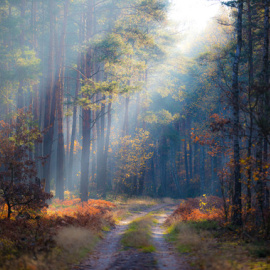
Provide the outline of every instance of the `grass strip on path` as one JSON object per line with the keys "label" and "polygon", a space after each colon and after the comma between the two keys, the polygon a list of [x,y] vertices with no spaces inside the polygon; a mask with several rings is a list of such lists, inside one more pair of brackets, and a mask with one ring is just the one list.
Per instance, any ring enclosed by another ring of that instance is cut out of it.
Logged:
{"label": "grass strip on path", "polygon": [[121,241],[124,247],[129,248],[135,248],[140,250],[144,252],[154,252],[155,248],[152,243],[152,225],[153,225],[155,221],[154,217],[150,214],[149,214],[145,216],[137,219],[130,223],[127,230],[125,232],[123,236]]}

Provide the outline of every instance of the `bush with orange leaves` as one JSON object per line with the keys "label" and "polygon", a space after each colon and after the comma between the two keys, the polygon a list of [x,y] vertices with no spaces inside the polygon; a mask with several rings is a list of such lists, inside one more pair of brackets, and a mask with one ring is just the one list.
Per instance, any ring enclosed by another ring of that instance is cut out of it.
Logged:
{"label": "bush with orange leaves", "polygon": [[[56,235],[63,229],[68,227],[79,228],[83,228],[89,230],[98,236],[102,236],[102,231],[106,226],[106,228],[114,226],[112,211],[115,206],[113,203],[101,200],[91,200],[83,203],[78,199],[62,201],[54,199],[48,209],[44,209],[42,213],[35,217],[29,216],[23,216],[18,219],[13,218],[9,219],[0,218],[0,268],[10,265],[11,261],[15,261],[25,256],[37,258],[40,257],[49,258],[55,249],[58,250],[57,244],[55,240]],[[12,266],[6,269],[17,269]]]}
{"label": "bush with orange leaves", "polygon": [[82,203],[80,199],[77,199],[62,201],[55,199],[47,211],[47,216],[54,222],[56,226],[63,226],[71,225],[83,227],[86,227],[92,230],[99,231],[101,230],[103,226],[114,226],[114,221],[112,217],[111,211],[116,205],[108,201],[100,200],[88,200],[88,202],[84,202]]}
{"label": "bush with orange leaves", "polygon": [[170,225],[176,221],[192,221],[211,220],[222,221],[224,218],[223,202],[221,198],[214,196],[209,196],[203,195],[202,197],[194,198],[190,198],[181,203],[178,207],[173,213],[166,221],[166,225]]}

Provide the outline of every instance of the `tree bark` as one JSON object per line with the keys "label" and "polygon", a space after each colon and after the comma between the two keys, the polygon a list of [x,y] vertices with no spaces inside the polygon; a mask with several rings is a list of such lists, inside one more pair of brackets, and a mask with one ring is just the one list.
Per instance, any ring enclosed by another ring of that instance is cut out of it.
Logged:
{"label": "tree bark", "polygon": [[193,168],[192,164],[193,158],[192,143],[192,140],[190,135],[191,131],[191,121],[192,121],[189,117],[188,122],[188,137],[189,141],[188,139],[189,147],[189,177],[192,181],[193,177]]}
{"label": "tree bark", "polygon": [[184,158],[185,164],[186,180],[186,185],[188,188],[190,183],[189,170],[188,158],[187,147],[187,137],[186,132],[187,134],[186,127],[186,121],[187,120],[183,119],[183,128],[184,140],[183,138],[184,142]]}
{"label": "tree bark", "polygon": [[[83,108],[82,111],[82,147],[81,170],[80,193],[80,197],[83,202],[88,200],[89,176],[89,168],[90,156],[91,134],[91,110],[88,108]],[[93,8],[94,2],[92,0],[88,2],[88,11],[86,21],[87,19],[86,26],[86,38],[87,40],[92,37],[93,29]],[[92,49],[90,46],[87,51],[85,67],[85,73],[87,78],[91,78],[92,74],[92,69],[93,65],[92,60]],[[89,96],[85,96],[86,98],[90,98]]]}
{"label": "tree bark", "polygon": [[[110,184],[111,181],[108,181],[108,162],[109,144],[110,140],[111,126],[112,116],[111,114],[112,104],[110,101],[108,105],[107,119],[107,123],[106,138],[105,142],[104,159],[104,177],[107,184],[107,187],[110,189],[112,189],[112,187]],[[108,98],[110,99],[113,97],[111,96]]]}
{"label": "tree bark", "polygon": [[167,167],[168,153],[168,149],[167,140],[164,134],[162,137],[160,141],[160,161],[161,179],[161,183],[159,195],[162,197],[168,196],[167,195]]}
{"label": "tree bark", "polygon": [[[248,58],[249,72],[249,91],[248,95],[249,101],[249,119],[250,125],[248,141],[248,150],[247,157],[249,161],[251,158],[252,150],[253,128],[253,108],[251,98],[252,90],[254,83],[254,76],[253,55],[253,43],[252,22],[252,14],[251,1],[249,0],[247,1],[248,11],[248,36],[249,54]],[[247,182],[247,213],[249,213],[251,209],[252,197],[251,190],[252,176],[252,172],[251,167],[250,165],[247,173],[248,177]]]}
{"label": "tree bark", "polygon": [[80,72],[81,54],[79,53],[78,57],[77,66],[77,70],[76,87],[74,100],[73,111],[72,131],[71,138],[70,149],[69,158],[68,177],[68,188],[71,192],[74,188],[73,175],[73,171],[74,151],[74,147],[76,135],[77,123],[77,109],[76,100],[77,100],[80,88]]}
{"label": "tree bark", "polygon": [[206,146],[202,145],[200,147],[200,195],[204,195],[206,191],[206,185],[205,181],[206,183],[205,170],[205,147]]}
{"label": "tree bark", "polygon": [[240,108],[239,101],[240,101],[239,97],[240,93],[239,86],[239,64],[241,55],[242,43],[242,28],[243,6],[243,0],[239,0],[238,5],[238,14],[236,32],[237,30],[237,46],[235,55],[234,59],[233,70],[232,95],[233,93],[233,128],[234,132],[233,137],[234,162],[235,167],[234,170],[234,185],[233,208],[233,215],[232,220],[235,225],[242,225],[242,202],[241,198],[242,190],[241,182],[240,161],[240,144],[239,140]]}
{"label": "tree bark", "polygon": [[47,131],[44,136],[43,149],[43,154],[47,159],[45,164],[43,168],[43,177],[45,180],[45,191],[49,193],[51,188],[50,185],[50,169],[51,153],[53,137],[54,116],[55,114],[55,106],[52,105],[55,103],[53,96],[54,74],[54,21],[53,8],[54,10],[53,0],[50,0],[49,3],[48,8],[50,20],[50,32],[49,49],[48,72],[48,82],[46,87],[45,102],[44,123],[44,127]]}
{"label": "tree bark", "polygon": [[[22,53],[24,52],[25,40],[25,14],[26,0],[22,0],[21,3],[21,27],[20,40],[20,44],[22,52]],[[25,106],[24,101],[23,89],[24,85],[24,79],[22,78],[20,78],[18,90],[17,104],[17,108],[20,109],[21,109]]]}
{"label": "tree bark", "polygon": [[129,134],[129,109],[130,97],[126,97],[125,100],[125,107],[124,122],[123,126],[122,137],[123,137]]}
{"label": "tree bark", "polygon": [[66,36],[67,20],[69,4],[69,0],[66,0],[64,6],[64,16],[63,27],[61,36],[60,47],[58,51],[59,55],[59,64],[57,74],[57,81],[55,86],[55,90],[57,98],[57,108],[58,132],[57,155],[57,167],[56,190],[56,195],[60,200],[64,200],[64,171],[65,165],[64,167],[65,157],[64,143],[63,124],[63,119],[64,117],[63,112],[64,90],[64,74],[65,70],[64,66],[65,50],[65,40]]}
{"label": "tree bark", "polygon": [[[266,91],[265,96],[265,102],[266,118],[268,122],[268,126],[269,124],[270,108],[269,77],[269,7],[270,1],[268,0],[264,0],[264,40],[263,61],[263,70],[264,82]],[[269,191],[269,187],[267,184],[266,180],[264,179],[263,187],[263,191],[265,207],[267,210],[269,207],[269,198],[270,196]],[[268,160],[268,143],[267,136],[264,136],[264,143],[263,162],[266,164]],[[266,172],[266,170],[264,170],[264,175]]]}
{"label": "tree bark", "polygon": [[86,109],[83,109],[83,116],[82,114],[83,122],[83,129],[82,134],[83,138],[82,143],[82,151],[81,168],[81,172],[80,193],[80,197],[82,201],[86,201],[88,200],[88,196],[89,176],[89,169],[90,149],[90,145],[91,131],[90,127],[91,117],[91,111]]}
{"label": "tree bark", "polygon": [[[97,187],[98,193],[104,196],[106,192],[106,181],[104,172],[105,168],[104,159],[104,153],[105,125],[105,106],[103,102],[101,105],[100,116],[98,120],[97,121],[98,139],[97,158]],[[100,99],[105,102],[105,96],[104,96]]]}

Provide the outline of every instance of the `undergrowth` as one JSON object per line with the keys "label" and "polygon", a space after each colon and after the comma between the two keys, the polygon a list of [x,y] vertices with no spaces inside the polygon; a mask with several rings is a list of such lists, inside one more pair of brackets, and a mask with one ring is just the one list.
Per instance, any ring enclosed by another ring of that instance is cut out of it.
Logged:
{"label": "undergrowth", "polygon": [[61,248],[63,254],[62,255],[68,263],[71,263],[79,260],[85,257],[89,252],[93,250],[95,246],[98,241],[98,236],[92,231],[86,228],[70,226],[65,228],[61,229],[55,237],[56,245]]}
{"label": "undergrowth", "polygon": [[[53,199],[48,209],[29,215],[21,215],[17,220],[15,213],[9,221],[1,216],[0,219],[0,269],[9,270],[7,269],[18,270],[29,269],[33,270],[37,269],[44,270],[68,269],[71,264],[76,263],[92,251],[98,240],[103,236],[104,232],[109,231],[114,226],[116,221],[127,217],[132,214],[146,209],[159,203],[159,201],[149,198],[119,198],[113,202],[101,200],[92,200],[82,203],[80,199],[76,198],[71,194],[65,194],[67,199],[63,201],[57,199]],[[151,245],[145,244],[140,247],[146,251],[152,251]]]}
{"label": "undergrowth", "polygon": [[0,219],[0,269],[22,269],[67,269],[69,263],[75,263],[92,250],[95,244],[102,235],[103,229],[114,226],[114,221],[112,211],[115,207],[114,203],[100,200],[93,200],[83,203],[78,199],[74,199],[62,201],[54,199],[48,209],[31,216],[28,215],[17,218],[13,217],[9,220],[5,219]]}
{"label": "undergrowth", "polygon": [[259,269],[263,270],[270,269],[270,246],[268,241],[264,240],[258,242],[245,238],[241,231],[232,229],[225,221],[220,199],[216,197],[205,197],[189,199],[182,203],[169,218],[165,222],[168,233],[167,237],[169,241],[173,242],[180,253],[188,255],[191,265],[198,269],[220,270],[249,269]]}

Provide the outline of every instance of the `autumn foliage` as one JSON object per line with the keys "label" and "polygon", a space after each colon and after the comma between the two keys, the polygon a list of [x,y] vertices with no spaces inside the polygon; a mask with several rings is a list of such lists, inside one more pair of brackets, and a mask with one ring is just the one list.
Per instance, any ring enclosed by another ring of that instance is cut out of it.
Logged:
{"label": "autumn foliage", "polygon": [[47,217],[57,226],[61,226],[74,225],[82,227],[86,227],[92,230],[100,231],[105,224],[111,226],[115,225],[110,212],[116,206],[112,203],[107,201],[101,200],[88,200],[88,202],[83,202],[79,199],[68,200],[66,201],[62,201],[55,199],[52,205],[48,208],[47,213]]}
{"label": "autumn foliage", "polygon": [[15,182],[23,181],[27,180],[32,177],[36,176],[37,171],[36,168],[36,161],[43,159],[40,157],[35,157],[35,161],[31,156],[31,152],[33,153],[35,145],[41,143],[43,134],[39,129],[34,121],[30,106],[29,110],[26,111],[22,109],[17,112],[10,122],[0,121],[0,142],[1,146],[0,151],[0,164],[4,169],[1,170],[1,178],[5,180],[11,180]]}
{"label": "autumn foliage", "polygon": [[223,202],[219,197],[211,196],[208,197],[204,195],[204,196],[196,198],[190,198],[181,203],[171,216],[166,220],[166,224],[169,225],[176,221],[191,221],[212,220],[221,221],[224,219]]}
{"label": "autumn foliage", "polygon": [[72,227],[79,228],[84,228],[94,232],[98,235],[101,235],[103,227],[115,226],[112,218],[111,211],[115,206],[113,203],[100,200],[91,200],[83,203],[78,199],[64,201],[54,200],[48,209],[43,209],[38,218],[34,218],[27,216],[22,217],[18,219],[13,218],[9,220],[7,219],[0,219],[0,228],[1,232],[0,241],[0,266],[9,265],[11,259],[15,259],[27,255],[30,257],[34,256],[34,257],[43,255],[43,260],[48,260],[52,257],[54,252],[59,249],[56,240],[56,235],[64,228]]}
{"label": "autumn foliage", "polygon": [[0,173],[0,204],[2,215],[4,214],[9,218],[15,215],[20,215],[26,212],[29,217],[30,212],[37,211],[47,206],[46,201],[52,197],[51,194],[44,192],[44,186],[39,179],[35,178],[37,173],[36,166],[36,162],[44,159],[36,156],[33,160],[33,153],[37,145],[42,142],[42,133],[34,121],[30,106],[28,110],[24,109],[20,109],[9,122],[0,121],[0,164],[1,168]]}
{"label": "autumn foliage", "polygon": [[[55,199],[51,200],[53,195],[44,191],[45,182],[36,177],[37,172],[36,167],[37,160],[41,162],[46,158],[32,157],[36,147],[42,140],[42,133],[38,128],[33,120],[33,116],[30,108],[29,110],[23,109],[18,112],[10,122],[0,121],[0,142],[1,146],[0,153],[0,164],[1,166],[0,177],[0,266],[4,269],[29,269],[28,265],[29,261],[22,263],[15,264],[24,257],[33,258],[38,262],[43,255],[42,261],[46,264],[50,261],[49,257],[56,253],[59,255],[62,251],[62,247],[58,245],[57,236],[63,228],[81,228],[100,235],[103,228],[113,226],[114,222],[110,213],[115,206],[113,203],[100,200],[91,200],[82,203],[80,199],[75,199],[62,201]],[[35,269],[44,269],[39,265],[38,265]]]}

